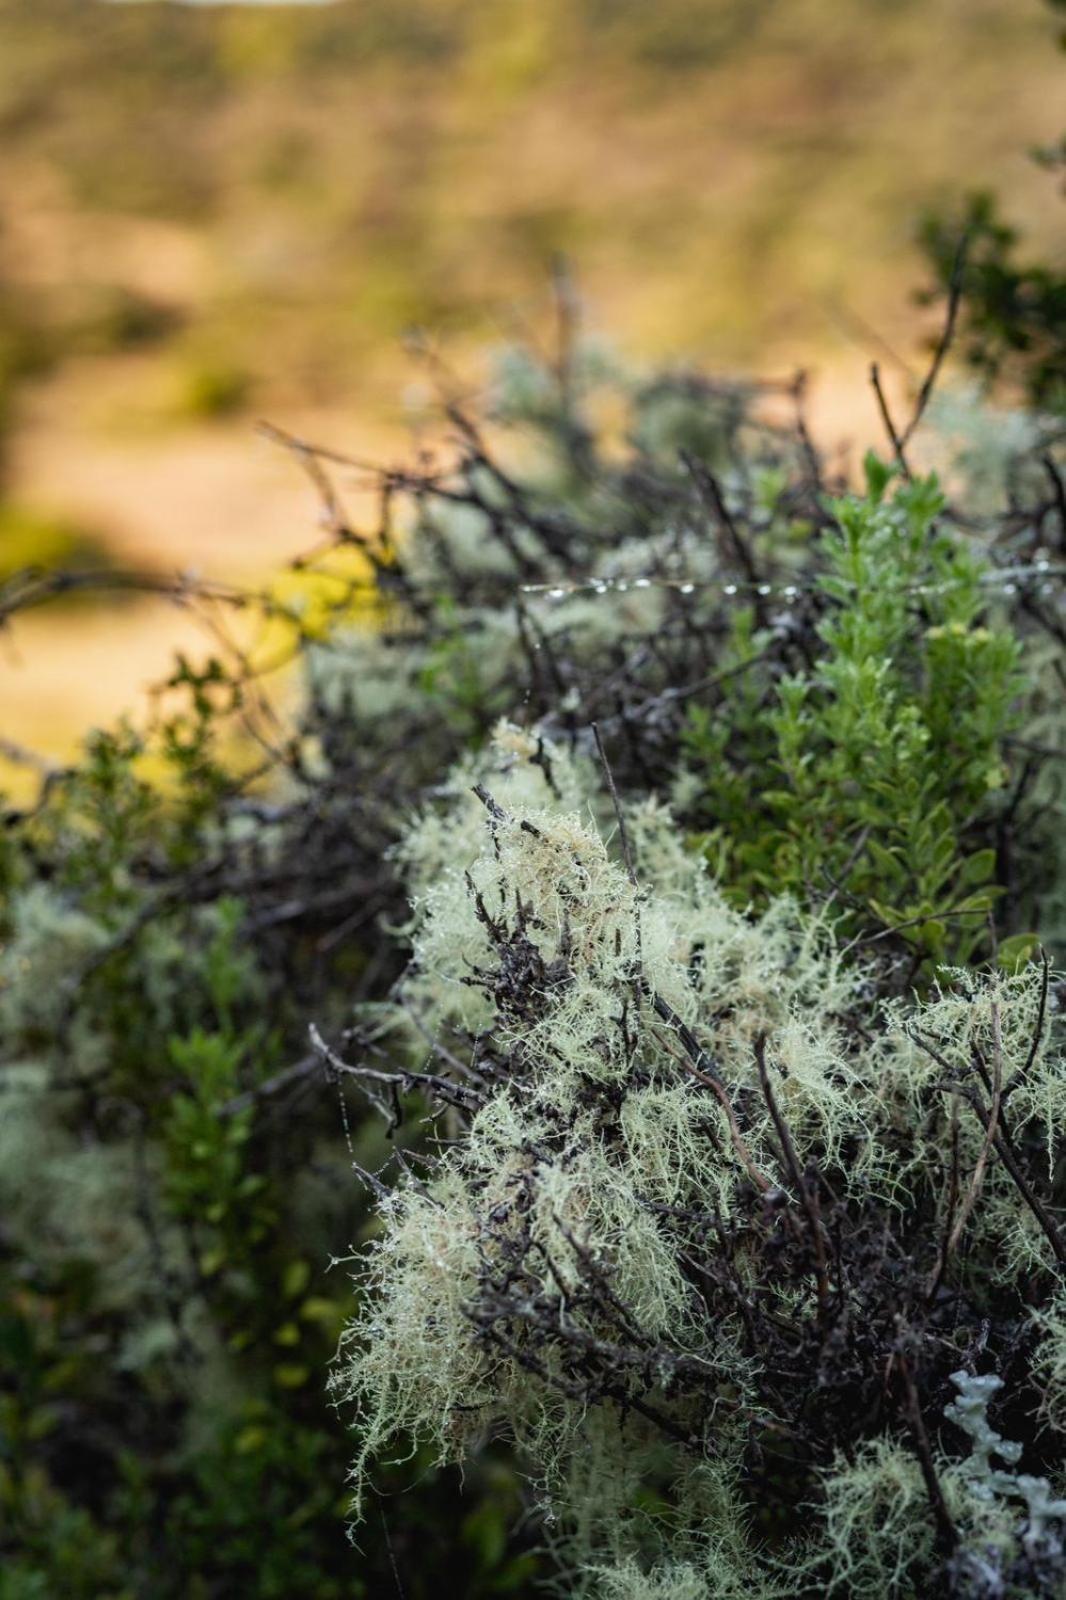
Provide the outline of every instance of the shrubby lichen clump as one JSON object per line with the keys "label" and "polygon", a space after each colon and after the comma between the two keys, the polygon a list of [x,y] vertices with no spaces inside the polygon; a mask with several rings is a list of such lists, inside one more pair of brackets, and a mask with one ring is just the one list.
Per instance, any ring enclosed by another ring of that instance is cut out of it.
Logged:
{"label": "shrubby lichen clump", "polygon": [[[1061,951],[1061,574],[1054,559],[1056,496],[1041,460],[1011,461],[1008,504],[986,471],[975,498],[950,462],[944,481],[869,457],[861,485],[826,470],[803,423],[801,386],[722,385],[685,372],[634,378],[569,347],[548,368],[510,360],[488,426],[445,396],[452,442],[436,459],[380,472],[377,522],[352,528],[315,452],[289,441],[322,492],[330,536],[261,606],[270,659],[289,652],[304,693],[272,705],[253,651],[177,668],[153,731],[104,735],[5,829],[3,930],[0,1288],[6,1299],[0,1537],[17,1595],[256,1594],[435,1593],[424,1551],[442,1540],[464,1593],[590,1593],[608,1600],[722,1600],[742,1595],[1054,1595],[1061,1591],[1066,1308],[1063,1279]],[[989,1456],[962,1408],[977,1394],[1002,1445]],[[356,1553],[344,1545],[345,1468],[355,1451]],[[607,438],[592,422],[606,383],[625,422]],[[351,1440],[324,1401],[331,1350],[347,1322],[331,1390]],[[325,1263],[355,1241],[356,1289]],[[512,457],[499,430],[518,425],[528,438]]]}
{"label": "shrubby lichen clump", "polygon": [[[348,1333],[341,1385],[360,1408],[360,1468],[397,1434],[431,1439],[440,1460],[457,1459],[500,1428],[518,1442],[560,1527],[575,1586],[613,1594],[621,1578],[597,1576],[603,1562],[644,1563],[655,1585],[681,1550],[689,1559],[664,1594],[796,1593],[801,1574],[848,1594],[888,1594],[943,1559],[908,1419],[916,1378],[944,1415],[954,1369],[975,1350],[1018,1363],[1016,1376],[1036,1398],[1037,1329],[1021,1362],[1016,1321],[989,1334],[990,1312],[1006,1298],[1023,1318],[1027,1285],[1062,1272],[1062,1235],[1027,1209],[1004,1162],[988,1162],[982,1062],[999,1119],[1045,1181],[1061,1124],[1066,1080],[1042,967],[986,977],[946,972],[921,1003],[880,1005],[869,965],[844,959],[826,916],[779,898],[758,918],[732,909],[662,803],[636,801],[622,813],[631,872],[608,852],[594,766],[504,726],[490,755],[449,784],[446,812],[419,820],[403,848],[414,890],[413,964],[396,997],[397,1016],[376,1016],[373,1050],[381,1051],[387,1026],[416,1027],[455,1074],[429,1088],[465,1130],[383,1203],[385,1230],[370,1252],[365,1308]],[[956,1463],[941,1469],[963,1554],[992,1539],[1004,1562],[1037,1559],[1025,1519],[977,1496],[978,1476]],[[821,1541],[803,1513],[825,1502]]]}

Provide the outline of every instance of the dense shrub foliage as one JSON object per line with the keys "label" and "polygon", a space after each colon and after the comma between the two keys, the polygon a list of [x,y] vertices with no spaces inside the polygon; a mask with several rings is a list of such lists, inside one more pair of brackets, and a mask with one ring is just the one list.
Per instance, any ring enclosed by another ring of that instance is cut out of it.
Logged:
{"label": "dense shrub foliage", "polygon": [[[554,363],[509,354],[483,420],[444,393],[448,438],[412,469],[377,472],[378,521],[353,528],[335,484],[353,465],[282,438],[320,487],[328,538],[265,596],[180,592],[237,642],[200,667],[180,661],[150,730],[105,733],[4,827],[0,1158],[0,1597],[430,1594],[446,1560],[453,1591],[699,1600],[740,1595],[1059,1595],[1064,1585],[1066,1310],[1060,957],[1063,945],[1063,517],[1056,427],[1026,418],[1015,447],[923,475],[910,441],[851,483],[827,471],[805,428],[801,386],[723,385],[686,372],[635,378],[565,339]],[[43,597],[54,580],[22,574],[0,591],[0,615]],[[355,1453],[355,1549],[344,1538]]]}

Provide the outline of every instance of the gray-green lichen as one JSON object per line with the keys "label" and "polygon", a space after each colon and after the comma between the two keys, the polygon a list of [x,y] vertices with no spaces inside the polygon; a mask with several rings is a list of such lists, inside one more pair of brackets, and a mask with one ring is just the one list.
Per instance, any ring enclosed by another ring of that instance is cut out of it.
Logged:
{"label": "gray-green lichen", "polygon": [[[904,1215],[916,1187],[942,1171],[949,1125],[963,1172],[983,1171],[964,1231],[1002,1284],[1053,1264],[1047,1241],[1000,1171],[980,1162],[985,1130],[958,1118],[943,1083],[983,1052],[1025,1122],[1043,1129],[1049,1158],[1066,1101],[1053,1030],[1035,1030],[1044,995],[1038,968],[1002,977],[947,971],[924,1001],[874,1006],[861,967],[844,960],[828,922],[780,899],[758,918],[729,907],[658,801],[625,807],[626,864],[594,761],[502,724],[489,751],[460,764],[398,850],[411,887],[413,960],[392,1008],[376,1015],[377,1038],[432,1040],[465,1068],[473,1112],[464,1132],[381,1201],[382,1229],[363,1260],[361,1309],[344,1340],[336,1392],[358,1411],[357,1505],[373,1461],[394,1440],[428,1444],[439,1462],[460,1461],[494,1433],[513,1439],[530,1468],[580,1592],[687,1599],[794,1592],[802,1574],[827,1573],[835,1593],[872,1597],[911,1593],[905,1584],[933,1564],[936,1538],[918,1458],[904,1439],[877,1436],[825,1475],[814,1541],[796,1540],[792,1557],[759,1558],[753,1504],[737,1488],[750,1439],[780,1424],[766,1401],[741,1302],[755,1293],[785,1325],[810,1327],[816,1314],[807,1286],[768,1283],[751,1239],[731,1257],[740,1299],[711,1323],[686,1253],[699,1229],[731,1226],[761,1193],[764,1206],[796,1200],[797,1172],[812,1163],[831,1173],[840,1204]],[[1000,1506],[978,1507],[973,1469],[944,1458],[943,1491],[964,1526],[999,1546],[1014,1536]],[[783,1170],[777,1114],[788,1122],[797,1167]],[[589,1361],[612,1373],[597,1390],[582,1378]],[[706,1219],[680,1237],[674,1218]],[[1062,1365],[1050,1327],[1050,1371]],[[701,1380],[702,1404],[684,1398]]]}

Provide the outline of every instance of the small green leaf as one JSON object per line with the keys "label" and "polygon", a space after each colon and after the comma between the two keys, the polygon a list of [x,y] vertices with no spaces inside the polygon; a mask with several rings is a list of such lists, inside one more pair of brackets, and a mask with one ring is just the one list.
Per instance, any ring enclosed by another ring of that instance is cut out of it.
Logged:
{"label": "small green leaf", "polygon": [[1016,934],[1001,942],[997,952],[998,963],[1006,972],[1013,973],[1035,958],[1040,944],[1039,937],[1035,932]]}
{"label": "small green leaf", "polygon": [[868,496],[875,504],[879,504],[883,498],[886,488],[897,470],[882,461],[871,449],[865,453],[863,464]]}
{"label": "small green leaf", "polygon": [[283,1292],[286,1298],[293,1299],[297,1298],[303,1294],[309,1284],[311,1276],[311,1267],[309,1262],[303,1259],[297,1259],[290,1262],[286,1267],[283,1275],[282,1284]]}
{"label": "small green leaf", "polygon": [[321,1296],[311,1296],[299,1308],[299,1316],[305,1320],[322,1322],[328,1324],[340,1318],[343,1314],[341,1303]]}
{"label": "small green leaf", "polygon": [[306,1365],[285,1363],[280,1363],[273,1368],[273,1375],[275,1383],[280,1387],[286,1389],[294,1389],[303,1386],[308,1380],[310,1376],[310,1369]]}
{"label": "small green leaf", "polygon": [[989,848],[978,851],[971,855],[963,862],[957,878],[957,887],[961,889],[985,885],[995,872],[996,854],[994,849]]}

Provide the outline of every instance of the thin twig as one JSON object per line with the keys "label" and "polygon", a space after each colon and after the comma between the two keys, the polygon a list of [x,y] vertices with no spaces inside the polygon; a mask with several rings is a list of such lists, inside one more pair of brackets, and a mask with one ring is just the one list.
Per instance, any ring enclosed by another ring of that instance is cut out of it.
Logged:
{"label": "thin twig", "polygon": [[631,884],[635,889],[639,888],[626,822],[598,724],[594,722],[591,726],[614,810],[619,832],[620,843],[627,872]]}
{"label": "thin twig", "polygon": [[881,382],[879,363],[873,362],[870,367],[870,380],[875,393],[883,423],[888,434],[897,461],[905,477],[909,479],[911,474],[906,458],[902,441],[894,423]]}
{"label": "thin twig", "polygon": [[992,1087],[990,1108],[983,1142],[973,1173],[946,1246],[945,1260],[949,1259],[956,1248],[979,1196],[989,1155],[994,1146],[999,1129],[1002,1088],[1003,1053],[998,1001],[993,1000],[991,1007],[993,1042]]}
{"label": "thin twig", "polygon": [[939,375],[941,367],[953,341],[959,306],[961,301],[966,262],[970,241],[969,232],[964,232],[960,239],[953,264],[949,286],[947,314],[943,331],[936,347],[931,365],[919,392],[913,414],[900,440],[900,450],[904,450],[921,421]]}
{"label": "thin twig", "polygon": [[949,1241],[953,1233],[958,1194],[959,1176],[959,1119],[957,1099],[953,1099],[951,1121],[951,1153],[943,1233],[937,1260],[926,1287],[925,1298],[928,1303],[932,1300],[943,1278],[949,1258]]}
{"label": "thin twig", "polygon": [[766,1037],[761,1033],[754,1042],[754,1053],[761,1089],[780,1142],[785,1166],[795,1185],[808,1220],[815,1259],[815,1271],[820,1317],[824,1320],[828,1313],[830,1288],[821,1219],[818,1211],[817,1200],[802,1171],[788,1125],[777,1105],[770,1081],[765,1056]]}
{"label": "thin twig", "polygon": [[1038,1013],[1025,1064],[1015,1072],[1010,1081],[1003,1090],[1002,1101],[1004,1105],[1017,1088],[1023,1084],[1031,1071],[1042,1040],[1045,1023],[1050,984],[1050,963],[1046,950],[1041,947],[1042,977]]}
{"label": "thin twig", "polygon": [[906,1416],[914,1439],[916,1451],[937,1529],[937,1541],[944,1554],[954,1550],[958,1542],[958,1534],[946,1502],[935,1466],[932,1450],[922,1415],[918,1393],[908,1359],[903,1351],[897,1351],[897,1364],[904,1383]]}
{"label": "thin twig", "polygon": [[322,1068],[322,1057],[315,1053],[289,1065],[261,1083],[233,1097],[219,1108],[218,1115],[224,1117],[236,1115],[266,1099],[273,1098],[294,1084],[304,1080],[315,1071]]}

